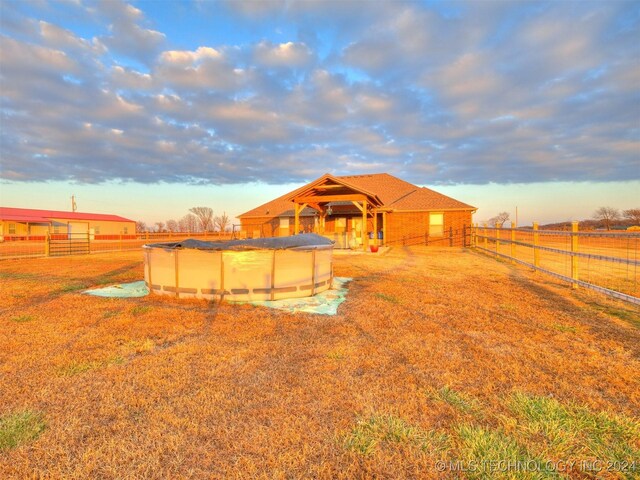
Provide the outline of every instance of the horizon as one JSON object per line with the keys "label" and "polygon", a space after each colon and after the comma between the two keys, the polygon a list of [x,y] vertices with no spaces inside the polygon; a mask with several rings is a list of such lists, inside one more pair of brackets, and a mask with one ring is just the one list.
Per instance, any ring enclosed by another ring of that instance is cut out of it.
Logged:
{"label": "horizon", "polygon": [[474,222],[480,223],[505,210],[521,225],[588,219],[601,205],[625,210],[640,207],[640,66],[640,4],[632,2],[377,2],[364,10],[359,2],[265,2],[84,2],[70,3],[1,2],[0,22],[2,125],[0,132],[0,205],[66,211],[74,194],[80,211],[114,214],[151,224],[181,217],[193,206],[210,206],[216,214],[227,212],[237,224],[236,216],[329,172],[337,176],[387,172],[478,207]]}

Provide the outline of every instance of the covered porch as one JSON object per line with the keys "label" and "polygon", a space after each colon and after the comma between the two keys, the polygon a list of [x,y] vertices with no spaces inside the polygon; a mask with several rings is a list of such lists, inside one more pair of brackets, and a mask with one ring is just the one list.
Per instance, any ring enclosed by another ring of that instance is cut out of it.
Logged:
{"label": "covered porch", "polygon": [[366,252],[370,245],[376,245],[385,244],[386,236],[386,211],[380,198],[375,194],[354,186],[330,175],[326,175],[316,181],[293,193],[289,199],[294,205],[294,234],[301,234],[301,214],[306,207],[315,211],[313,226],[313,232],[339,241],[338,246],[345,248],[361,248]]}

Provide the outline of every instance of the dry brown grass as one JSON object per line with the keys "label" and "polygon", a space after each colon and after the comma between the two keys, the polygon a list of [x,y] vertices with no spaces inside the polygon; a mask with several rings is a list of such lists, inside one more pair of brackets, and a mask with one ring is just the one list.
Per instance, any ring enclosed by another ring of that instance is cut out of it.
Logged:
{"label": "dry brown grass", "polygon": [[[437,472],[435,461],[528,459],[534,461],[617,459],[639,454],[640,376],[638,310],[588,291],[575,292],[549,278],[460,249],[414,248],[395,248],[387,255],[340,256],[335,259],[335,275],[354,277],[347,299],[335,317],[288,313],[257,307],[147,297],[140,299],[109,299],[80,295],[79,288],[142,279],[143,273],[140,252],[0,262],[0,428],[34,417],[40,423],[24,426],[25,436],[14,436],[11,448],[0,448],[0,478],[432,478],[456,476],[454,471]],[[488,478],[485,470],[460,474],[469,478]],[[574,469],[566,474],[580,479],[585,475]],[[515,478],[530,478],[527,472],[515,472]],[[611,471],[602,475],[614,478],[624,475]]]}

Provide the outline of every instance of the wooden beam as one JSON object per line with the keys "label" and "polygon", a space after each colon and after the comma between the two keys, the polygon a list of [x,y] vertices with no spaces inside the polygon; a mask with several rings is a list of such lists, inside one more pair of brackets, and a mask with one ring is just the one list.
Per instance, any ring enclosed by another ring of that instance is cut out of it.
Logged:
{"label": "wooden beam", "polygon": [[378,245],[378,236],[377,232],[378,228],[377,215],[377,210],[373,209],[373,232],[374,234],[373,245]]}
{"label": "wooden beam", "polygon": [[347,188],[342,185],[334,184],[332,185],[322,185],[314,187],[314,189],[320,190],[324,190],[342,188]]}
{"label": "wooden beam", "polygon": [[362,219],[363,223],[362,228],[362,232],[363,250],[366,252],[368,249],[368,245],[367,220],[367,203],[366,198],[364,201],[363,199]]}
{"label": "wooden beam", "polygon": [[382,217],[382,225],[383,237],[382,241],[383,245],[386,245],[387,239],[387,212],[383,210]]}
{"label": "wooden beam", "polygon": [[366,201],[368,196],[361,194],[346,194],[344,195],[324,195],[312,196],[296,197],[293,201],[297,203],[316,203],[321,202],[356,201]]}
{"label": "wooden beam", "polygon": [[296,201],[296,203],[294,203],[294,235],[298,235],[299,227],[299,216],[300,208],[299,210],[299,205]]}
{"label": "wooden beam", "polygon": [[358,203],[356,201],[352,201],[353,205],[355,205],[361,212],[363,211],[363,207]]}

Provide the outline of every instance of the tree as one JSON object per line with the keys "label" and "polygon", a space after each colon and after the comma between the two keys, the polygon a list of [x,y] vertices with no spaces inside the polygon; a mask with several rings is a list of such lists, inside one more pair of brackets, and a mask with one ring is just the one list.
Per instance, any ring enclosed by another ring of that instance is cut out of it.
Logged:
{"label": "tree", "polygon": [[208,231],[212,230],[213,226],[213,210],[209,207],[194,207],[188,210],[195,215],[199,219],[201,227],[203,231]]}
{"label": "tree", "polygon": [[149,229],[148,228],[145,222],[140,220],[138,221],[136,221],[136,232],[138,233],[145,232]]}
{"label": "tree", "polygon": [[618,209],[611,207],[599,207],[595,212],[593,216],[594,220],[598,220],[604,224],[606,230],[610,230],[612,222],[616,221],[620,218],[620,214]]}
{"label": "tree", "polygon": [[165,232],[165,224],[162,222],[156,222],[155,225],[156,232],[162,233],[160,232]]}
{"label": "tree", "polygon": [[230,225],[230,220],[226,212],[223,212],[223,214],[215,217],[214,224],[218,229],[221,232],[225,232],[226,230]]}
{"label": "tree", "polygon": [[497,215],[493,217],[489,220],[489,224],[492,226],[496,227],[497,226],[501,226],[510,218],[510,214],[507,212],[502,212]]}
{"label": "tree", "polygon": [[178,222],[177,221],[173,219],[169,219],[166,223],[167,230],[173,233],[178,232],[179,230]]}
{"label": "tree", "polygon": [[637,225],[640,226],[640,208],[634,208],[626,210],[622,211],[624,218],[625,218],[630,221],[633,225]]}
{"label": "tree", "polygon": [[180,219],[179,223],[178,221],[180,231],[183,232],[194,233],[198,231],[198,227],[199,221],[195,215],[189,213]]}

